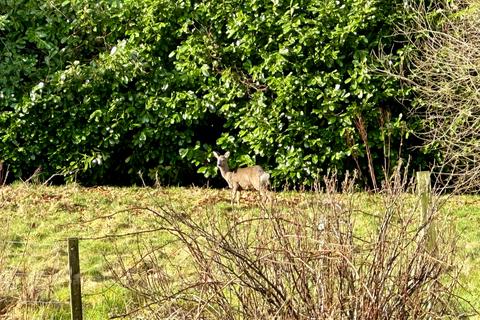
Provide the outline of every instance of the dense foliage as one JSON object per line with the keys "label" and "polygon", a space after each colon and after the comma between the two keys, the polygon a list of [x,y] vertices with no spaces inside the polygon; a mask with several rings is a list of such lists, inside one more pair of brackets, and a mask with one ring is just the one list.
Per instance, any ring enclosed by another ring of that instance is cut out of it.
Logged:
{"label": "dense foliage", "polygon": [[[217,174],[211,151],[231,150],[235,162],[232,166],[261,163],[272,173],[275,183],[310,183],[329,168],[358,169],[373,183],[382,166],[397,158],[400,139],[408,133],[397,98],[407,92],[394,79],[385,77],[372,71],[379,62],[399,63],[401,54],[392,34],[393,23],[402,17],[395,1],[377,0],[233,1],[107,0],[0,0],[0,149],[2,158],[16,177],[27,176],[41,165],[45,174],[77,172],[82,182],[89,183],[129,183],[137,180],[139,170],[152,179],[156,177],[163,183],[186,183]],[[392,49],[392,55],[378,57],[375,53],[381,45]]]}

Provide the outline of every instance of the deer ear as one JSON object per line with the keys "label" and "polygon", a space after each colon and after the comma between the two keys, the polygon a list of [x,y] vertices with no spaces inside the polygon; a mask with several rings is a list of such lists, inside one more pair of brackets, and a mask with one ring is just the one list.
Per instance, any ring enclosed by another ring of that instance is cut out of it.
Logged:
{"label": "deer ear", "polygon": [[230,153],[228,150],[224,155],[225,158],[229,158],[230,154]]}
{"label": "deer ear", "polygon": [[218,159],[220,156],[216,151],[213,151],[213,155]]}

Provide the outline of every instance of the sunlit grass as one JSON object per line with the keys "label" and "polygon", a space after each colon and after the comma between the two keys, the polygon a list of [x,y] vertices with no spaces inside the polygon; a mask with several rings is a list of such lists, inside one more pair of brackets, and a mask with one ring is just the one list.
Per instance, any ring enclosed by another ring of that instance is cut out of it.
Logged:
{"label": "sunlit grass", "polygon": [[[480,263],[480,196],[457,196],[450,199],[446,204],[443,211],[454,219],[455,229],[458,236],[458,265],[461,269],[460,279],[463,286],[459,294],[471,303],[478,310],[480,310],[480,268],[478,267]],[[479,319],[478,315],[475,319]]]}
{"label": "sunlit grass", "polygon": [[[128,313],[132,307],[134,299],[129,292],[114,281],[109,264],[114,263],[121,257],[128,259],[132,251],[137,250],[138,238],[146,239],[153,245],[162,245],[169,240],[156,237],[148,231],[159,227],[152,213],[144,208],[158,209],[167,206],[190,215],[200,222],[207,215],[216,215],[226,219],[257,217],[262,214],[255,193],[243,192],[240,205],[231,207],[229,190],[194,188],[115,188],[111,187],[85,188],[76,185],[48,187],[24,184],[14,184],[0,189],[0,276],[0,298],[7,297],[26,302],[14,304],[9,311],[10,319],[21,318],[28,313],[39,319],[69,319],[69,298],[66,241],[68,237],[81,237],[80,246],[84,315],[86,319],[106,319],[113,315]],[[480,310],[480,279],[480,196],[460,196],[449,199],[443,211],[453,221],[458,237],[458,261],[462,268],[461,278],[464,288],[459,293]],[[338,195],[339,200],[354,202],[355,232],[362,236],[370,233],[381,210],[378,196],[365,193],[357,193],[348,198]],[[322,202],[322,194],[310,192],[278,192],[276,196],[276,205],[284,212],[312,214],[315,201]],[[181,248],[173,248],[170,253],[184,263]],[[414,195],[405,195],[406,201],[413,201]]]}

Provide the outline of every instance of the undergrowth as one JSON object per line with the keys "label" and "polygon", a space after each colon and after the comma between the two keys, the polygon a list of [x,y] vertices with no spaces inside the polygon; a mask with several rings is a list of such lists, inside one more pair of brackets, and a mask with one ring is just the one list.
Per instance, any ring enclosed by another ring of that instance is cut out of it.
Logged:
{"label": "undergrowth", "polygon": [[[0,188],[0,319],[70,319],[66,241],[67,237],[79,237],[82,280],[84,319],[96,319],[145,317],[149,319],[170,317],[177,318],[305,318],[311,316],[318,318],[379,318],[388,314],[392,317],[422,318],[448,314],[452,318],[475,314],[469,302],[478,309],[480,305],[475,298],[480,289],[480,277],[475,266],[480,262],[477,221],[480,216],[477,196],[453,197],[442,208],[442,215],[433,205],[428,225],[435,220],[438,236],[437,248],[425,248],[421,235],[427,225],[420,223],[417,198],[402,181],[401,185],[393,183],[381,195],[356,192],[347,182],[341,191],[323,183],[323,189],[309,192],[276,192],[274,204],[262,208],[255,193],[245,193],[238,206],[230,206],[228,190],[195,188],[85,188],[75,185],[51,187],[28,184],[15,184]],[[465,299],[456,299],[456,293]]]}

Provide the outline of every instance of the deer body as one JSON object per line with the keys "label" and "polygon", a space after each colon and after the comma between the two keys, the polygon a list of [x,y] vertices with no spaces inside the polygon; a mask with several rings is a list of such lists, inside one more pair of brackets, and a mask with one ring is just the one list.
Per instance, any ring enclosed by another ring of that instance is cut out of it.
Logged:
{"label": "deer body", "polygon": [[217,165],[223,178],[225,179],[232,190],[232,196],[231,201],[232,205],[236,197],[238,191],[239,195],[239,199],[241,190],[249,190],[253,189],[259,191],[262,197],[268,196],[267,192],[270,184],[269,179],[270,175],[264,171],[262,167],[257,165],[252,167],[240,168],[234,171],[231,171],[228,165],[228,157],[230,156],[230,152],[226,152],[224,155],[220,155],[216,152],[213,153],[217,160]]}

